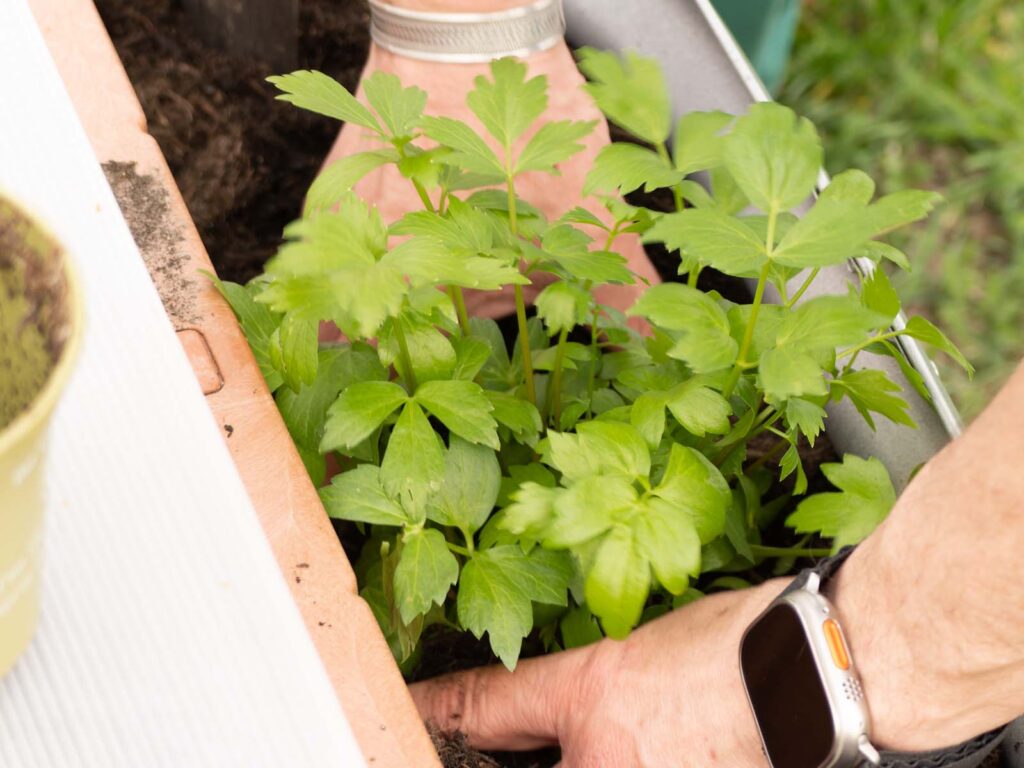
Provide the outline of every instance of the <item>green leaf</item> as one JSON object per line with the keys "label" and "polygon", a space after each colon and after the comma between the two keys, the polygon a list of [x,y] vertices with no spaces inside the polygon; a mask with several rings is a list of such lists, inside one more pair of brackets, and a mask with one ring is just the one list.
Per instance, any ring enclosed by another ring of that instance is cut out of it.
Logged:
{"label": "green leaf", "polygon": [[385,493],[381,480],[379,467],[367,464],[363,464],[333,477],[330,485],[320,490],[320,498],[330,518],[375,524],[393,526],[403,526],[413,521],[400,504],[392,499]]}
{"label": "green leaf", "polygon": [[767,257],[764,241],[748,225],[719,210],[718,209],[688,209],[678,213],[670,213],[659,218],[643,237],[644,242],[663,242],[669,250],[679,250],[684,256],[701,264],[710,266],[732,276],[743,277],[757,276]]}
{"label": "green leaf", "polygon": [[396,75],[378,70],[362,80],[361,84],[369,104],[376,112],[383,122],[390,136],[395,137],[404,137],[413,134],[427,101],[427,93],[416,86],[402,87],[400,80]]}
{"label": "green leaf", "polygon": [[808,483],[806,475],[801,462],[797,445],[794,441],[790,445],[780,461],[780,481],[784,480],[791,474],[796,473],[796,478],[794,483],[793,494],[799,496],[806,492]]}
{"label": "green leaf", "polygon": [[903,190],[882,197],[869,207],[874,237],[910,223],[924,219],[943,198],[936,192],[921,190]]}
{"label": "green leaf", "polygon": [[772,211],[781,212],[790,210],[807,199],[813,191],[822,165],[822,147],[814,126],[806,118],[799,118],[791,109],[772,102],[753,104],[747,114],[739,118],[724,143],[723,154],[724,163],[739,187],[751,202],[766,213]]}
{"label": "green leaf", "polygon": [[891,245],[886,243],[875,241],[869,241],[861,246],[857,254],[857,256],[869,259],[877,264],[883,259],[887,260],[894,264],[904,271],[911,271],[911,266],[909,260],[905,253]]}
{"label": "green leaf", "polygon": [[353,384],[345,389],[328,410],[324,434],[320,448],[324,452],[354,448],[373,433],[397,408],[408,400],[407,392],[396,383],[387,381],[367,381]]}
{"label": "green leaf", "polygon": [[642,57],[632,52],[626,52],[621,58],[615,53],[586,48],[577,51],[579,67],[589,81],[584,87],[608,119],[624,128],[638,138],[655,145],[667,141],[671,123],[671,108],[663,73],[656,59]]}
{"label": "green leaf", "polygon": [[427,513],[429,518],[445,526],[454,526],[470,537],[486,522],[494,508],[501,484],[501,471],[494,451],[484,446],[473,444],[452,435],[445,457],[445,471],[440,491],[431,500]]}
{"label": "green leaf", "polygon": [[491,135],[503,146],[508,147],[538,119],[547,107],[547,78],[542,75],[526,80],[527,68],[525,63],[512,58],[503,58],[491,62],[491,80],[482,75],[475,78],[475,88],[467,95],[466,103]]}
{"label": "green leaf", "polygon": [[491,348],[486,340],[472,336],[452,338],[451,343],[456,353],[456,364],[451,374],[451,378],[470,381],[474,380],[487,362],[491,355]]}
{"label": "green leaf", "polygon": [[603,533],[617,520],[623,517],[637,503],[637,493],[628,479],[615,477],[592,476],[578,481],[554,499],[554,514],[540,536],[546,547],[557,549],[568,548],[578,545]]}
{"label": "green leaf", "polygon": [[629,424],[610,422],[586,422],[578,425],[576,434],[550,432],[548,436],[549,445],[545,461],[563,473],[564,478],[571,482],[596,474],[618,474],[628,478],[645,477],[650,473],[650,455],[644,439],[636,429]]}
{"label": "green leaf", "polygon": [[329,76],[317,71],[300,70],[284,75],[267,77],[267,80],[284,93],[275,97],[304,109],[349,123],[362,126],[378,133],[383,133],[380,124],[368,109],[360,103],[346,88]]}
{"label": "green leaf", "polygon": [[904,399],[893,394],[902,392],[900,385],[890,379],[885,372],[877,369],[865,369],[846,373],[832,381],[833,397],[838,399],[845,393],[871,428],[875,428],[874,421],[870,414],[874,412],[885,416],[893,422],[913,427],[917,426],[908,412],[909,406]]}
{"label": "green leaf", "polygon": [[801,533],[818,533],[833,538],[833,551],[838,551],[846,546],[857,544],[868,536],[885,519],[895,502],[896,494],[884,465],[876,458],[863,459],[847,453],[842,463],[826,463],[821,466],[823,473],[840,492],[816,494],[801,501],[795,512],[788,517],[786,523]]}
{"label": "green leaf", "polygon": [[786,421],[789,426],[798,430],[807,438],[809,444],[813,447],[817,437],[824,429],[825,410],[819,404],[803,399],[793,397],[786,402]]}
{"label": "green leaf", "polygon": [[303,212],[303,216],[309,216],[319,211],[332,208],[364,177],[377,168],[387,164],[398,161],[398,155],[392,148],[357,153],[343,157],[333,162],[318,175],[307,192]]}
{"label": "green leaf", "polygon": [[671,594],[678,595],[685,591],[689,584],[689,578],[698,576],[701,571],[701,541],[693,522],[689,517],[680,514],[673,506],[658,498],[652,498],[645,504],[645,508],[634,521],[635,538],[640,551],[650,563],[657,579]]}
{"label": "green leaf", "polygon": [[859,253],[865,242],[875,233],[870,209],[852,199],[818,199],[813,207],[786,232],[772,256],[776,263],[799,268],[828,266],[842,263]]}
{"label": "green leaf", "polygon": [[588,645],[602,639],[603,635],[591,612],[584,606],[579,606],[569,611],[561,620],[559,626],[562,638],[563,647],[567,650]]}
{"label": "green leaf", "polygon": [[688,175],[698,171],[710,169],[720,165],[724,138],[719,134],[733,120],[733,116],[718,110],[708,112],[692,112],[685,115],[678,121],[674,135],[672,156],[676,169],[683,174]]}
{"label": "green leaf", "polygon": [[901,308],[901,301],[884,270],[880,267],[873,270],[869,276],[861,282],[861,301],[864,306],[885,317],[889,323],[899,312]]}
{"label": "green leaf", "polygon": [[644,192],[672,186],[678,183],[684,178],[684,174],[671,167],[665,159],[649,149],[629,143],[613,143],[601,148],[586,178],[583,190],[585,196],[597,191],[625,195],[642,187]]}
{"label": "green leaf", "polygon": [[791,347],[781,347],[768,350],[761,355],[758,370],[758,381],[769,402],[780,403],[791,397],[824,395],[828,393],[828,385],[825,380],[822,369],[814,357]]}
{"label": "green leaf", "polygon": [[541,430],[543,426],[539,412],[533,404],[509,394],[487,390],[485,394],[493,406],[492,416],[498,423],[510,429],[519,441],[529,444]]}
{"label": "green leaf", "polygon": [[660,392],[645,392],[636,398],[630,409],[630,422],[643,436],[649,448],[654,449],[660,444],[666,424],[665,409],[665,394]]}
{"label": "green leaf", "polygon": [[904,329],[903,333],[934,347],[944,352],[954,359],[971,377],[974,373],[974,368],[950,339],[944,333],[928,320],[918,315],[909,319]]}
{"label": "green leaf", "polygon": [[505,174],[504,166],[495,154],[473,129],[465,123],[451,118],[427,116],[420,121],[425,136],[453,150],[440,158],[443,163],[455,165],[468,171],[504,178]]}
{"label": "green leaf", "polygon": [[393,497],[401,497],[406,505],[421,510],[429,497],[439,489],[445,468],[443,445],[416,401],[408,401],[391,433],[381,467],[381,477],[385,491]]}
{"label": "green leaf", "polygon": [[432,323],[422,317],[405,311],[401,316],[388,322],[382,331],[380,342],[381,357],[384,362],[394,365],[405,381],[410,379],[400,352],[400,346],[397,336],[397,327],[400,327],[404,335],[416,381],[421,384],[433,380],[450,378],[456,366],[456,352],[449,338]]}
{"label": "green leaf", "polygon": [[591,295],[577,284],[565,281],[556,281],[544,288],[535,300],[536,313],[543,321],[549,335],[554,336],[565,330],[571,330],[578,325],[587,323],[589,318]]}
{"label": "green leaf", "polygon": [[527,556],[517,545],[500,545],[477,553],[464,565],[460,581],[457,607],[459,622],[479,639],[486,632],[494,652],[510,670],[515,668],[523,639],[533,627],[532,601],[555,605],[566,605],[568,584],[572,576],[572,566],[564,554],[537,549]]}
{"label": "green leaf", "polygon": [[380,264],[391,266],[409,276],[413,285],[452,285],[483,290],[497,290],[507,284],[530,282],[513,266],[495,258],[461,255],[439,239],[427,236],[417,236],[403,242],[391,249],[381,260]]}
{"label": "green leaf", "polygon": [[210,275],[211,281],[228,302],[240,324],[269,390],[273,393],[283,384],[283,377],[271,362],[269,352],[270,340],[281,320],[266,306],[255,301],[251,293],[247,288],[235,283],[219,280],[215,275]]}
{"label": "green leaf", "polygon": [[680,332],[675,345],[669,353],[672,357],[683,360],[697,373],[707,373],[729,367],[734,363],[740,346],[731,335],[731,326],[724,310],[709,296],[703,292],[680,283],[665,283],[648,289],[630,310],[629,315],[645,317],[658,327]]}
{"label": "green leaf", "polygon": [[651,491],[655,496],[662,499],[674,508],[677,513],[684,513],[692,522],[702,543],[707,543],[721,535],[724,531],[726,510],[731,503],[731,494],[727,483],[719,470],[699,452],[694,449],[673,443],[662,481]]}
{"label": "green leaf", "polygon": [[886,326],[889,318],[865,307],[852,297],[844,295],[824,295],[802,302],[796,309],[786,316],[777,333],[777,344],[810,353],[832,349],[864,341],[870,331]]}
{"label": "green leaf", "polygon": [[443,606],[450,586],[457,581],[459,573],[458,561],[448,549],[444,535],[439,531],[432,529],[419,529],[406,533],[403,537],[400,558],[394,574],[394,589],[397,606],[403,623],[409,624],[418,616],[427,613],[434,604]]}
{"label": "green leaf", "polygon": [[415,394],[415,400],[425,408],[451,431],[469,442],[485,445],[497,450],[500,446],[496,431],[497,424],[491,414],[493,407],[480,386],[474,382],[453,380],[434,380],[420,385]]}
{"label": "green leaf", "polygon": [[854,202],[865,206],[870,203],[875,191],[875,183],[866,173],[857,169],[850,169],[840,173],[833,177],[827,187],[820,193],[819,200],[845,200]]}
{"label": "green leaf", "polygon": [[584,590],[587,606],[599,618],[606,635],[616,639],[623,639],[639,621],[649,592],[650,584],[650,567],[631,528],[623,524],[619,524],[603,537],[596,551],[593,562],[586,576]]}
{"label": "green leaf", "polygon": [[575,206],[561,217],[558,221],[559,223],[576,224],[582,224],[596,227],[605,231],[609,231],[608,225],[594,214],[590,211],[580,206]]}
{"label": "green leaf", "polygon": [[690,379],[668,393],[666,404],[678,423],[693,435],[701,437],[709,433],[719,435],[726,434],[730,428],[729,418],[732,414],[732,408],[727,400],[719,393]]}
{"label": "green leaf", "polygon": [[561,488],[554,488],[535,481],[523,481],[512,494],[512,502],[503,511],[504,518],[501,527],[515,535],[527,537],[536,540],[542,536],[554,514],[554,503],[566,491]]}
{"label": "green leaf", "polygon": [[293,391],[297,391],[305,384],[311,384],[316,378],[318,363],[318,322],[302,319],[290,314],[285,316],[280,327],[280,340],[283,368],[282,372],[286,382]]}
{"label": "green leaf", "polygon": [[584,149],[584,145],[578,141],[591,133],[596,125],[596,121],[575,121],[565,120],[545,123],[530,139],[516,161],[514,173],[518,174],[528,171],[542,171],[558,174],[556,166]]}
{"label": "green leaf", "polygon": [[549,228],[544,232],[541,243],[543,256],[552,258],[568,277],[600,283],[610,282],[619,283],[633,283],[633,276],[627,267],[625,258],[616,253],[605,251],[589,251],[591,239],[587,234],[567,224],[559,224]]}

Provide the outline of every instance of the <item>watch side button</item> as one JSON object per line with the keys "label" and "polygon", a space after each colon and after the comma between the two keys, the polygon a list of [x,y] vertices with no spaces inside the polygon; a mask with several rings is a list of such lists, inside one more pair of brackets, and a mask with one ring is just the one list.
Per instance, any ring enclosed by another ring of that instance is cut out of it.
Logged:
{"label": "watch side button", "polygon": [[824,621],[822,627],[825,638],[834,662],[839,669],[844,671],[849,670],[851,663],[849,654],[839,624],[833,619],[829,618]]}

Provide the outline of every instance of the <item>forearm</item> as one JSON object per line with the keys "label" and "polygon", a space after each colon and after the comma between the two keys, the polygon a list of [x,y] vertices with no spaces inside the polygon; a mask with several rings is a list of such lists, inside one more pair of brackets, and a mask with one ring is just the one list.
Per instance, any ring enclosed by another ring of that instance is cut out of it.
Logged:
{"label": "forearm", "polygon": [[909,749],[933,748],[955,743],[1002,724],[1024,712],[1024,406],[1024,369],[1022,365],[1001,393],[969,430],[932,460],[913,481],[884,525],[857,550],[840,572],[832,590],[858,663],[872,712],[876,741],[886,747]]}

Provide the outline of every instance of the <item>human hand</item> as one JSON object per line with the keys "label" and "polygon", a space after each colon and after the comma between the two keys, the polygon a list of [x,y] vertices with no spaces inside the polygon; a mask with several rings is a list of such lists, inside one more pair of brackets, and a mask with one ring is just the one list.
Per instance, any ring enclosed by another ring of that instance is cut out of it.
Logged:
{"label": "human hand", "polygon": [[784,587],[784,580],[776,580],[752,589],[707,597],[645,625],[622,642],[607,640],[586,647],[521,662],[514,673],[499,666],[452,674],[411,686],[412,695],[424,719],[445,730],[462,730],[475,748],[525,750],[561,744],[563,768],[700,766],[704,768],[765,768],[767,763],[741,681],[738,650],[743,631]]}
{"label": "human hand", "polygon": [[[559,166],[560,176],[537,172],[526,173],[516,179],[517,193],[553,220],[577,205],[585,207],[606,221],[609,217],[603,206],[583,199],[582,190],[584,178],[598,152],[610,139],[604,119],[582,88],[583,79],[565,42],[526,58],[530,77],[544,75],[548,78],[549,106],[545,120],[598,120],[597,129],[580,141],[586,148]],[[448,116],[466,121],[483,135],[483,127],[465,104],[466,95],[474,88],[473,79],[489,73],[489,64],[449,64],[415,60],[397,55],[373,45],[362,78],[375,71],[384,71],[397,75],[403,84],[417,86],[428,92],[427,113]],[[421,208],[422,204],[412,185],[391,164],[371,173],[357,184],[356,190],[363,198],[376,204],[385,221],[393,222],[409,211]],[[632,305],[645,288],[643,281],[653,284],[660,281],[656,271],[647,258],[637,235],[628,232],[617,237],[615,247],[642,281],[626,286],[605,285],[595,290],[597,301],[624,311]],[[496,317],[510,313],[515,309],[512,292],[469,292],[465,297],[470,314]],[[325,162],[325,166],[342,157],[380,147],[357,126],[345,126]],[[530,302],[544,285],[543,280],[534,280],[534,284],[523,288],[526,299]],[[520,138],[520,149],[531,136],[531,132]]]}

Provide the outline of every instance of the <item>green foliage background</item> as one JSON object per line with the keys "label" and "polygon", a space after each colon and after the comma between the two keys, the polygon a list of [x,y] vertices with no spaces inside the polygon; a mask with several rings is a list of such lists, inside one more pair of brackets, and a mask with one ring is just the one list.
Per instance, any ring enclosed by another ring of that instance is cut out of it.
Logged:
{"label": "green foliage background", "polygon": [[939,190],[947,201],[935,215],[891,240],[908,253],[914,270],[893,278],[906,307],[941,324],[978,369],[973,383],[949,361],[937,360],[944,379],[967,419],[982,409],[1024,354],[1024,5],[1016,0],[851,0],[838,2],[806,1],[787,80],[778,98],[812,119],[821,131],[830,172],[856,166],[871,174],[882,193],[912,186]]}

